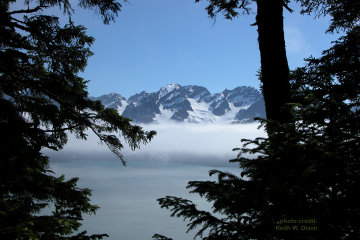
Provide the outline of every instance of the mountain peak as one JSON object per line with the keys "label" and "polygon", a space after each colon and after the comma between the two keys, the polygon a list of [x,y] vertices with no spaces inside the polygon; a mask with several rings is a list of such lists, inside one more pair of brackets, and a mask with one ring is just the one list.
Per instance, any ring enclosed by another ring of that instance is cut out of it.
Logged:
{"label": "mountain peak", "polygon": [[102,95],[98,97],[90,97],[90,99],[95,100],[100,100],[105,107],[107,108],[111,108],[115,109],[121,114],[127,105],[126,98],[122,97],[120,94],[113,92],[111,93]]}
{"label": "mountain peak", "polygon": [[126,98],[117,93],[113,92],[110,93],[101,95],[102,96],[96,97],[91,97],[91,99],[94,99],[103,101],[105,99],[112,100],[117,99],[119,101],[123,100],[126,101]]}
{"label": "mountain peak", "polygon": [[159,99],[171,92],[172,92],[181,88],[181,86],[180,85],[176,83],[171,83],[173,84],[168,84],[167,86],[163,87],[159,90]]}

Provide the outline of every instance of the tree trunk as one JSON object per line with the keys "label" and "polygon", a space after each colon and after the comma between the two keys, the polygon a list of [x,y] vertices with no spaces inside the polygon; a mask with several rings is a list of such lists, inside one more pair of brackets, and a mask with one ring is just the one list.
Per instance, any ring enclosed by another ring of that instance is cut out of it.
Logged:
{"label": "tree trunk", "polygon": [[267,119],[281,123],[288,123],[292,122],[292,118],[289,109],[286,105],[291,99],[290,94],[289,69],[286,54],[283,24],[283,0],[257,0],[257,14],[256,18],[258,29],[258,38],[261,61],[261,79],[266,109]]}

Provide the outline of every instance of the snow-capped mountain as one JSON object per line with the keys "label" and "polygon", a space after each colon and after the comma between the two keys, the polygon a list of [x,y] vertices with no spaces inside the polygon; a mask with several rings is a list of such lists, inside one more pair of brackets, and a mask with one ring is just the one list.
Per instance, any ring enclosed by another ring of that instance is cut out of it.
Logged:
{"label": "snow-capped mountain", "polygon": [[138,123],[151,123],[155,122],[159,123],[172,121],[175,122],[201,123],[246,123],[253,122],[254,117],[258,117],[265,118],[265,110],[263,98],[259,91],[252,87],[242,86],[229,91],[227,89],[220,93],[211,94],[205,87],[192,85],[186,86],[182,86],[178,84],[170,84],[153,93],[141,92],[132,96],[127,100],[119,94],[112,93],[98,97],[93,97],[94,100],[101,100],[105,107],[116,109],[122,115],[132,119]]}

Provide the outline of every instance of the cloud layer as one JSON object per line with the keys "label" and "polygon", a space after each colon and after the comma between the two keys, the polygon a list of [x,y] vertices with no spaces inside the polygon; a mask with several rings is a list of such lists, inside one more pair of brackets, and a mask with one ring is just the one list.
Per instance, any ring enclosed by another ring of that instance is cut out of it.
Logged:
{"label": "cloud layer", "polygon": [[[215,166],[226,165],[228,161],[237,155],[231,149],[242,146],[240,140],[243,138],[253,139],[260,136],[265,136],[264,129],[257,129],[258,124],[230,125],[210,125],[188,124],[172,124],[158,125],[154,124],[152,125],[143,125],[144,130],[156,130],[158,133],[152,141],[148,144],[143,146],[139,149],[132,151],[127,147],[124,148],[123,154],[127,162],[137,162],[141,161],[154,162],[173,162],[190,164]],[[65,148],[59,152],[49,154],[57,161],[102,161],[113,160],[115,157],[106,146],[99,144],[98,140],[94,134],[89,133],[88,141],[79,140],[71,136]]]}

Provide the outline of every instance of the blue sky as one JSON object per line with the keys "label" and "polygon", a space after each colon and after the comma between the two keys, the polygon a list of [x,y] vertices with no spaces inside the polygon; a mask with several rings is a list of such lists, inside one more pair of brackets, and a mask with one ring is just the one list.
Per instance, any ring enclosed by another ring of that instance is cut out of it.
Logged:
{"label": "blue sky", "polygon": [[[195,4],[193,0],[130,0],[124,6],[115,23],[104,25],[98,16],[92,12],[77,9],[73,19],[75,23],[85,25],[88,29],[88,34],[95,37],[96,41],[92,47],[94,54],[89,60],[88,66],[81,76],[90,81],[88,88],[90,95],[95,96],[112,92],[116,92],[126,97],[143,90],[150,92],[157,91],[161,87],[171,83],[178,83],[182,85],[199,85],[207,87],[212,93],[234,88],[238,86],[246,85],[259,88],[259,83],[256,74],[260,66],[260,61],[257,40],[257,28],[249,25],[255,21],[255,14],[247,16],[240,16],[232,21],[226,20],[219,15],[215,23],[207,15],[205,9],[207,1]],[[303,65],[303,58],[310,56],[319,56],[321,51],[329,47],[331,42],[336,36],[324,33],[328,25],[328,18],[315,19],[311,16],[303,16],[299,14],[299,8],[296,4],[291,6],[296,12],[292,14],[285,12],[285,27],[289,65],[292,68]]]}

